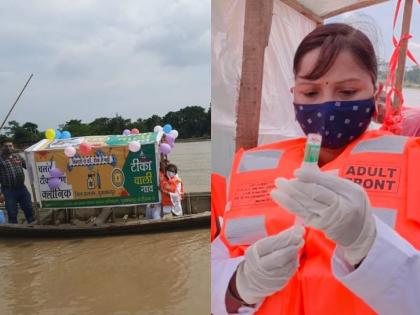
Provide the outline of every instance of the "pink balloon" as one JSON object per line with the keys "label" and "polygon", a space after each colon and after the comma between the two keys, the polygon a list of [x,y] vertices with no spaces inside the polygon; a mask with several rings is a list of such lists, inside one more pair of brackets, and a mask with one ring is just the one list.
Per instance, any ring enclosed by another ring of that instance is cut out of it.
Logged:
{"label": "pink balloon", "polygon": [[172,148],[171,147],[169,144],[165,143],[161,143],[159,147],[160,151],[162,154],[166,154],[166,155],[170,153]]}
{"label": "pink balloon", "polygon": [[74,147],[70,146],[69,146],[65,148],[64,151],[65,155],[70,158],[74,156],[76,153],[76,149]]}
{"label": "pink balloon", "polygon": [[165,136],[167,143],[171,145],[174,144],[175,140],[175,138],[172,134],[168,133],[170,134],[165,134]]}
{"label": "pink balloon", "polygon": [[51,168],[49,172],[50,176],[50,177],[54,177],[55,178],[63,176],[64,173],[59,169],[57,168],[52,168],[52,170]]}
{"label": "pink balloon", "polygon": [[140,133],[139,130],[140,129],[134,128],[131,130],[131,134],[139,134]]}
{"label": "pink balloon", "polygon": [[59,178],[55,177],[51,178],[49,178],[48,181],[48,185],[51,190],[56,189],[59,187],[61,180]]}
{"label": "pink balloon", "polygon": [[82,155],[87,155],[91,152],[92,148],[90,144],[85,142],[84,142],[79,145],[79,150]]}
{"label": "pink balloon", "polygon": [[140,142],[138,141],[131,141],[130,143],[129,141],[128,147],[131,152],[138,152],[140,150],[141,146]]}

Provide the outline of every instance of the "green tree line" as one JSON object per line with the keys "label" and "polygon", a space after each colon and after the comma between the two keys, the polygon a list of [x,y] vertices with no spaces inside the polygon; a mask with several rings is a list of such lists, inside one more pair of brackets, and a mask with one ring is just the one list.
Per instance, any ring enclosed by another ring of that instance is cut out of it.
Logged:
{"label": "green tree line", "polygon": [[[415,65],[411,67],[407,69],[406,69],[404,77],[404,87],[415,87],[420,88],[420,66]],[[379,67],[378,76],[378,80],[381,81],[385,82],[388,73],[387,64],[386,62],[380,62]]]}
{"label": "green tree line", "polygon": [[[210,138],[211,108],[207,109],[200,106],[188,106],[177,111],[172,111],[163,116],[154,115],[146,119],[139,118],[133,121],[129,118],[124,118],[118,114],[114,117],[110,118],[104,117],[97,118],[89,123],[85,123],[78,119],[72,119],[58,126],[58,129],[69,131],[73,137],[95,135],[110,135],[121,134],[124,129],[131,129],[136,128],[141,132],[151,132],[156,125],[172,124],[170,125],[180,133],[178,139],[203,138]],[[7,137],[12,138],[15,144],[19,146],[25,146],[30,145],[44,138],[44,131],[40,131],[37,124],[30,122],[26,122],[22,125],[18,122],[12,119],[4,129],[4,133],[0,137]]]}

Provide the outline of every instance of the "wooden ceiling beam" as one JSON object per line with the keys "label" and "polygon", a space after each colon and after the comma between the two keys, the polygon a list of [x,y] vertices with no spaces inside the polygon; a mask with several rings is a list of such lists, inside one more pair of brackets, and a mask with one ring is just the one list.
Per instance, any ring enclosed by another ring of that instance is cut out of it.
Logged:
{"label": "wooden ceiling beam", "polygon": [[306,7],[304,6],[296,0],[280,0],[284,3],[295,10],[303,15],[313,21],[318,25],[323,24],[323,18],[322,18]]}
{"label": "wooden ceiling beam", "polygon": [[344,7],[338,9],[330,12],[329,13],[322,16],[320,17],[323,19],[331,18],[332,17],[348,12],[367,7],[385,2],[390,0],[364,0],[366,1],[361,1],[357,3]]}

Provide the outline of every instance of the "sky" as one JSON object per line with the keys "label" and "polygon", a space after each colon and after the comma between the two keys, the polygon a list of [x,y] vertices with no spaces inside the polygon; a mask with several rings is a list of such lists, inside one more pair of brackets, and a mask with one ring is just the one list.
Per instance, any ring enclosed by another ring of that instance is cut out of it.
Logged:
{"label": "sky", "polygon": [[71,119],[80,119],[84,122],[89,122],[99,117],[113,117],[117,113],[125,118],[147,118],[154,114],[162,115],[190,105],[210,106],[210,0],[126,0],[122,1],[108,0],[1,0],[0,5],[0,120],[2,121],[30,74],[34,74],[33,78],[9,119],[22,123],[29,121],[38,124],[40,129],[53,128]]}
{"label": "sky", "polygon": [[[334,18],[327,20],[327,22],[340,21],[358,25],[366,32],[375,46],[377,53],[382,60],[388,61],[393,51],[392,36],[392,24],[397,1],[392,0],[386,2],[346,13]],[[409,42],[409,46],[410,50],[420,64],[420,3],[419,5],[416,0],[413,3],[413,10],[412,14],[410,32],[413,37]],[[399,17],[395,33],[396,37],[399,38],[401,31],[400,25],[401,26],[404,4],[402,0]],[[409,66],[414,65],[409,60],[406,65]]]}
{"label": "sky", "polygon": [[[210,0],[126,0],[122,1],[108,0],[1,0],[0,6],[0,120],[2,121],[31,72],[35,75],[9,119],[22,123],[29,121],[38,124],[40,129],[53,128],[71,119],[80,119],[84,122],[89,122],[99,117],[112,117],[118,114],[130,119],[147,118],[154,114],[162,115],[189,105],[210,106]],[[376,47],[381,59],[388,60],[392,52],[392,21],[396,0],[344,14],[327,22],[338,20],[362,25],[368,32]],[[410,50],[420,61],[420,5],[414,2],[411,31],[413,38],[410,42]],[[394,34],[400,35],[399,27]]]}

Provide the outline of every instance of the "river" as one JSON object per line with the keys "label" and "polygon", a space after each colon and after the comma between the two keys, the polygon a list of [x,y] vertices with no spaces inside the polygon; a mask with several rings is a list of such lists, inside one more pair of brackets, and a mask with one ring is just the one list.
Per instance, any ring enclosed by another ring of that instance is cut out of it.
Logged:
{"label": "river", "polygon": [[[0,315],[38,314],[42,315],[93,314],[137,315],[142,314],[154,315],[173,314],[210,314],[210,254],[209,231],[205,229],[169,233],[65,240],[24,240],[0,239]],[[170,161],[178,165],[181,178],[185,181],[187,191],[210,191],[210,141],[205,142],[178,143],[170,157]]]}

